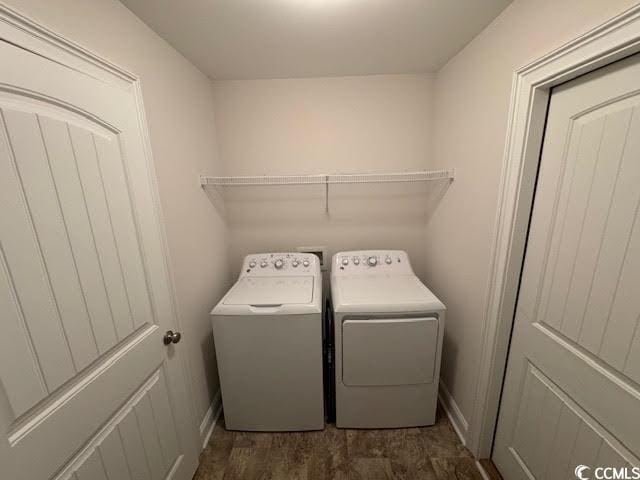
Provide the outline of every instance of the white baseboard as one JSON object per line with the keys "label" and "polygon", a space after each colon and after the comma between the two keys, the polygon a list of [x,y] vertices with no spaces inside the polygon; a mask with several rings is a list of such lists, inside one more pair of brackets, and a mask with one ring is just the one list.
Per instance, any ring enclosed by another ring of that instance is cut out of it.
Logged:
{"label": "white baseboard", "polygon": [[476,460],[475,464],[484,480],[491,480],[489,475],[486,471],[483,466],[480,462]]}
{"label": "white baseboard", "polygon": [[204,450],[208,444],[218,419],[222,410],[222,404],[220,390],[218,390],[214,396],[213,400],[209,408],[205,414],[199,428],[202,444],[202,449]]}
{"label": "white baseboard", "polygon": [[466,446],[466,441],[469,425],[462,412],[442,380],[440,379],[438,397],[440,402],[462,443]]}
{"label": "white baseboard", "polygon": [[[463,445],[466,445],[466,437],[468,430],[468,423],[457,404],[453,398],[445,385],[441,379],[439,386],[438,398],[444,410],[452,424]],[[222,405],[220,391],[218,390],[209,408],[205,414],[199,428],[202,442],[202,449],[206,448],[222,410]]]}

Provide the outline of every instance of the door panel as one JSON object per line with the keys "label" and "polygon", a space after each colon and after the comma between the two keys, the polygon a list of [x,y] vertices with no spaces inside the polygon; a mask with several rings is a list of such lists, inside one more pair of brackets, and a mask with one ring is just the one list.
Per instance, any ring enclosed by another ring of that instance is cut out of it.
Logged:
{"label": "door panel", "polygon": [[513,444],[514,455],[534,478],[565,479],[574,477],[573,471],[577,465],[601,465],[605,455],[610,466],[625,466],[629,465],[619,452],[625,451],[626,455],[631,455],[607,431],[533,365],[528,363],[526,370],[525,384],[521,395]]}
{"label": "door panel", "polygon": [[197,463],[197,431],[186,405],[179,346],[164,347],[161,333],[176,328],[158,218],[150,180],[152,176],[144,151],[133,90],[105,82],[0,40],[0,304],[5,332],[0,338],[0,400],[6,396],[6,407],[0,401],[0,458],[9,458],[8,476],[13,479],[178,479],[190,479]]}
{"label": "door panel", "polygon": [[[554,238],[560,246],[556,250],[552,244],[552,252],[547,263],[547,275],[541,284],[548,300],[543,299],[546,308],[538,310],[537,320],[553,328],[621,371],[629,351],[640,306],[637,296],[631,293],[638,282],[639,240],[637,218],[637,207],[640,196],[640,164],[637,160],[640,143],[636,133],[640,131],[640,109],[631,105],[589,122],[583,128],[578,151],[585,151],[570,165],[581,174],[564,180],[560,188],[571,193],[564,199],[569,206],[557,216],[554,230],[559,233]],[[595,152],[601,161],[594,165]],[[578,158],[581,168],[575,169]]]}
{"label": "door panel", "polygon": [[345,385],[359,386],[409,385],[433,382],[438,342],[438,319],[433,317],[420,318],[372,319],[345,320],[342,325],[342,380]]}
{"label": "door panel", "polygon": [[105,473],[105,469],[103,468],[101,460],[98,453],[94,451],[85,461],[75,473],[75,478],[78,480],[108,480]]}
{"label": "door panel", "polygon": [[556,88],[552,92],[535,199],[493,456],[505,478],[574,478],[573,469],[579,464],[591,466],[639,465],[640,451],[640,378],[637,365],[640,310],[640,160],[640,56],[636,55]]}
{"label": "door panel", "polygon": [[[49,162],[51,173],[51,181],[55,187],[60,210],[64,212],[64,224],[69,246],[73,256],[83,298],[88,312],[88,316],[94,338],[95,360],[98,351],[103,352],[107,350],[105,344],[107,339],[113,339],[114,331],[110,328],[112,315],[110,306],[102,276],[102,272],[94,240],[94,235],[89,218],[89,213],[85,203],[83,187],[80,181],[76,159],[67,122],[40,115],[38,121]],[[129,328],[126,332],[120,332],[120,339],[133,331]],[[106,329],[106,333],[102,333],[101,329]]]}
{"label": "door panel", "polygon": [[[63,471],[54,478],[62,480],[70,478],[104,478],[108,480],[134,480],[141,479],[160,480],[168,478],[182,460],[178,447],[175,425],[171,416],[164,418],[161,414],[169,399],[162,371],[156,371],[113,417]],[[165,430],[170,427],[170,435],[164,437],[159,433]],[[165,438],[165,444],[161,445],[161,438]]]}
{"label": "door panel", "polygon": [[[0,375],[6,396],[14,418],[26,411],[47,395],[48,391],[44,378],[44,374],[38,358],[35,354],[33,337],[29,335],[24,322],[23,311],[16,300],[15,291],[8,275],[4,251],[2,251],[0,277],[0,311],[2,311],[4,335],[0,339],[0,347],[8,359],[13,361],[0,361]],[[4,202],[1,207],[7,207]],[[20,364],[20,368],[15,367]]]}
{"label": "door panel", "polygon": [[[51,180],[47,155],[42,139],[37,114],[0,107],[0,128],[4,130],[3,141],[4,162],[13,165],[13,180],[25,197],[24,212],[15,212],[20,217],[14,219],[15,223],[22,221],[27,226],[30,222],[34,230],[34,242],[40,250],[43,266],[51,291],[56,312],[53,315],[59,317],[61,330],[68,345],[71,362],[67,362],[55,377],[49,376],[48,383],[54,388],[97,358],[95,342],[88,320],[88,314],[76,274],[74,260],[68,242],[62,215],[56,196],[55,185]],[[10,271],[20,269],[12,260],[12,251],[7,251]],[[17,292],[18,297],[28,301],[31,290],[24,291],[20,288]],[[39,329],[40,325],[33,325],[33,330]],[[60,352],[65,349],[55,349]]]}
{"label": "door panel", "polygon": [[[46,222],[46,215],[29,208],[16,165],[13,161],[4,120],[0,126],[2,138],[0,142],[0,177],[4,180],[0,193],[0,227],[2,231],[2,245],[6,274],[16,303],[15,310],[19,309],[26,325],[23,335],[30,335],[47,393],[53,391],[71,377],[75,371],[59,312],[53,297],[52,286],[40,251],[46,251],[48,245],[42,245],[37,241],[36,222]],[[14,364],[4,367],[19,370],[19,366]],[[13,339],[3,338],[2,347]],[[18,414],[24,412],[24,405],[19,405]],[[6,392],[11,399],[13,392]],[[29,149],[25,141],[24,150]]]}

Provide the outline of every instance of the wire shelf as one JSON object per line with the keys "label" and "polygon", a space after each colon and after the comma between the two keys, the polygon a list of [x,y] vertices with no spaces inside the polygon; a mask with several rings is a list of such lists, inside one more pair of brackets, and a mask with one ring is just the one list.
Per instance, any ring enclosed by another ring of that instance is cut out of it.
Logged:
{"label": "wire shelf", "polygon": [[201,185],[206,186],[210,185],[217,186],[252,186],[305,185],[324,185],[327,181],[327,176],[323,175],[284,175],[280,176],[217,176],[213,177],[201,176]]}
{"label": "wire shelf", "polygon": [[219,186],[223,187],[246,186],[312,185],[350,184],[363,183],[386,183],[419,182],[448,179],[454,180],[454,169],[444,169],[442,170],[378,173],[344,174],[285,175],[265,176],[200,176],[200,182],[202,186]]}
{"label": "wire shelf", "polygon": [[447,179],[452,180],[454,176],[453,170],[435,170],[431,171],[399,172],[377,174],[379,173],[351,174],[339,174],[327,175],[327,183],[332,184],[377,183],[395,183],[418,182]]}
{"label": "wire shelf", "polygon": [[329,186],[341,184],[374,184],[420,182],[443,180],[454,181],[454,169],[443,169],[441,170],[400,172],[376,173],[342,174],[287,175],[263,176],[200,176],[200,183],[203,189],[209,186],[218,187],[249,187],[309,185],[324,185],[325,212],[329,214]]}

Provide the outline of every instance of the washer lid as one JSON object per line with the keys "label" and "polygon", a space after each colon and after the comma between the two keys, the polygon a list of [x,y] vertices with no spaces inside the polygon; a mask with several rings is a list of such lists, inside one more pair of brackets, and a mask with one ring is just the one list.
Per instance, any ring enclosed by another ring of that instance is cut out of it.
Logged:
{"label": "washer lid", "polygon": [[332,284],[335,311],[344,312],[393,312],[416,311],[445,310],[444,306],[432,292],[414,275],[358,275],[356,276],[333,277]]}
{"label": "washer lid", "polygon": [[314,276],[297,276],[293,277],[241,277],[224,298],[224,305],[274,306],[292,304],[308,304],[313,302]]}

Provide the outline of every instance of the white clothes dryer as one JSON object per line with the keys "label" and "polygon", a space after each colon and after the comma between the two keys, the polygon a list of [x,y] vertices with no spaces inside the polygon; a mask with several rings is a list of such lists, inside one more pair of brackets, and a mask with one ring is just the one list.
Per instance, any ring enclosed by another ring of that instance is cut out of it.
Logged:
{"label": "white clothes dryer", "polygon": [[244,259],[240,276],[235,284],[211,312],[214,338],[226,428],[232,430],[261,431],[288,431],[319,430],[324,428],[322,319],[322,280],[318,259],[315,255],[300,253],[267,253],[249,255]]}
{"label": "white clothes dryer", "polygon": [[440,365],[446,306],[414,275],[406,251],[383,251],[353,251],[336,253],[332,259],[331,288],[334,314],[335,382],[336,426],[346,428],[391,428],[430,425],[435,422]]}

